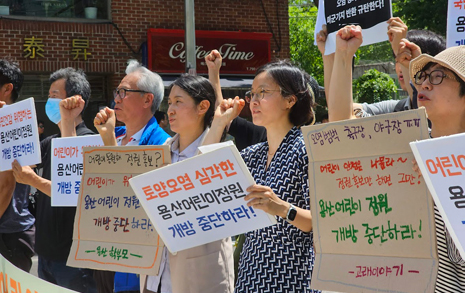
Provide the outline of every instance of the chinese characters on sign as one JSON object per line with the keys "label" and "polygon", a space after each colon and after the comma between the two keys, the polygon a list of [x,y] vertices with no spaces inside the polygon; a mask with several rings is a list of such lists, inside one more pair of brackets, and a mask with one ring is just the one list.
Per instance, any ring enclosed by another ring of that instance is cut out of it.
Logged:
{"label": "chinese characters on sign", "polygon": [[72,50],[73,60],[75,60],[79,58],[84,58],[82,59],[87,60],[87,56],[92,54],[86,51],[89,49],[89,40],[87,39],[73,39],[72,44]]}
{"label": "chinese characters on sign", "polygon": [[[45,50],[44,47],[45,46],[43,38],[37,38],[34,36],[24,38],[23,49],[25,59],[26,58],[32,59],[36,59],[39,57],[44,57]],[[70,54],[74,60],[82,59],[86,61],[91,54],[89,51],[90,45],[89,39],[73,39]]]}
{"label": "chinese characters on sign", "polygon": [[425,110],[421,109],[399,113],[314,126],[304,127],[303,131],[309,157],[310,200],[312,210],[316,257],[312,280],[312,288],[340,292],[369,292],[390,291],[410,293],[419,292],[433,292],[437,267],[434,227],[433,204],[425,184],[412,169],[413,156],[409,147],[409,142],[428,138]]}
{"label": "chinese characters on sign", "polygon": [[35,59],[37,56],[44,57],[42,53],[44,52],[44,48],[43,39],[41,38],[35,38],[33,35],[32,37],[24,38],[24,42],[23,47],[25,47],[24,51],[25,53],[24,57],[26,58]]}

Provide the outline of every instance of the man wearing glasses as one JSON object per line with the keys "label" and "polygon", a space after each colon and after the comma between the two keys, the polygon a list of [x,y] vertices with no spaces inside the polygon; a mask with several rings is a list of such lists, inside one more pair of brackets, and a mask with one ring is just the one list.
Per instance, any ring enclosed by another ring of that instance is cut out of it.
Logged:
{"label": "man wearing glasses", "polygon": [[[170,137],[158,124],[154,116],[163,98],[164,92],[164,87],[161,77],[157,74],[140,65],[136,60],[131,60],[126,69],[126,75],[114,91],[114,99],[115,105],[113,110],[106,108],[100,111],[96,116],[94,120],[94,124],[101,136],[105,146],[162,145]],[[122,273],[115,273],[113,289],[113,276],[111,272],[97,271],[95,275],[99,288],[99,292],[139,292],[139,278],[136,274]],[[115,128],[116,119],[124,123],[125,126]]]}
{"label": "man wearing glasses", "polygon": [[[161,145],[170,137],[158,124],[154,116],[163,98],[164,92],[164,87],[161,77],[157,74],[140,65],[136,60],[131,60],[128,65],[126,71],[126,75],[122,80],[118,87],[114,91],[114,99],[115,105],[113,110],[106,108],[100,111],[96,116],[94,120],[94,124],[102,137],[105,144],[110,146],[119,145]],[[116,119],[124,123],[125,126],[115,128]]]}

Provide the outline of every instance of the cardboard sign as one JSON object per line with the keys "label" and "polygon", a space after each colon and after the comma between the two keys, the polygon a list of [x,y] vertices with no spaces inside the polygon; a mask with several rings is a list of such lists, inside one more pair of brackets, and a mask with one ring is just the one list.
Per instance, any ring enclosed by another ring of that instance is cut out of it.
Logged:
{"label": "cardboard sign", "polygon": [[160,169],[137,176],[129,180],[131,186],[150,217],[163,241],[171,252],[176,252],[232,236],[269,226],[276,223],[275,218],[265,212],[248,207],[244,198],[247,193],[245,189],[255,183],[240,155],[234,146],[229,146],[182,161]]}
{"label": "cardboard sign", "polygon": [[428,138],[427,120],[424,109],[421,109],[361,119],[349,120],[307,127],[303,129],[309,160],[310,197],[316,258],[312,278],[312,288],[342,292],[433,292],[437,271],[437,256],[432,199],[425,184],[412,169],[413,155],[410,150],[409,142]]}
{"label": "cardboard sign", "polygon": [[52,183],[51,190],[52,191],[51,202],[52,206],[76,206],[78,199],[83,169],[83,147],[92,146],[102,146],[104,145],[100,135],[88,135],[90,136],[85,136],[62,138],[56,138],[52,139],[52,147],[51,162],[52,168],[51,179]]}
{"label": "cardboard sign", "polygon": [[0,254],[0,284],[1,292],[20,293],[77,293],[77,292],[58,286],[46,281],[42,280],[37,277],[22,270],[13,265]]}
{"label": "cardboard sign", "polygon": [[67,264],[71,266],[150,275],[157,275],[161,260],[164,245],[154,228],[152,223],[129,185],[129,179],[144,172],[150,171],[170,162],[170,155],[169,146],[141,146],[119,147],[84,147],[84,170],[74,226],[73,242]]}
{"label": "cardboard sign", "polygon": [[465,144],[465,133],[423,141],[409,143],[412,149],[423,176],[430,191],[447,227],[449,233],[462,258],[465,259],[465,152],[463,147]]}
{"label": "cardboard sign", "polygon": [[325,47],[325,56],[334,53],[336,48],[336,35],[337,31],[347,25],[353,24],[361,26],[363,35],[363,41],[362,46],[382,42],[388,40],[387,31],[388,24],[386,22],[392,17],[391,0],[319,0],[318,13],[315,28],[314,38],[316,41],[316,35],[321,29],[323,24],[327,24],[328,34]]}
{"label": "cardboard sign", "polygon": [[461,0],[448,0],[447,31],[447,47],[451,47],[456,46],[465,45],[465,1]]}
{"label": "cardboard sign", "polygon": [[15,159],[19,162],[21,166],[34,165],[41,162],[41,155],[36,113],[33,97],[28,99],[0,108],[0,142],[1,156],[0,171],[12,170],[11,164]]}

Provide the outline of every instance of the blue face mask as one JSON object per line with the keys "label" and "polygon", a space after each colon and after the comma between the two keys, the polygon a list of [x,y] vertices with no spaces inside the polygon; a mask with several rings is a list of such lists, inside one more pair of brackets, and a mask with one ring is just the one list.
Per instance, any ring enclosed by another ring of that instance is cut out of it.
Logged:
{"label": "blue face mask", "polygon": [[56,124],[58,124],[61,120],[61,116],[59,106],[61,99],[57,98],[48,98],[45,108],[46,114],[50,120],[51,121]]}

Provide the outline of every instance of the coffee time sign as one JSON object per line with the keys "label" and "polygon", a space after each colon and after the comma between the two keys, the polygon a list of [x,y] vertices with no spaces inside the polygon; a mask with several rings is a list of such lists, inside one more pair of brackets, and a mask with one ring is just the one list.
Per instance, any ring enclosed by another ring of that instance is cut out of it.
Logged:
{"label": "coffee time sign", "polygon": [[[254,74],[257,69],[271,60],[270,39],[272,34],[266,33],[254,33],[211,31],[196,31],[196,47],[197,73],[207,73],[207,68],[204,59],[213,49],[217,49],[223,57],[222,74]],[[148,29],[148,68],[160,73],[182,73],[185,69],[186,47],[184,43],[184,30],[154,29]]]}

